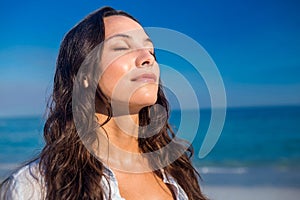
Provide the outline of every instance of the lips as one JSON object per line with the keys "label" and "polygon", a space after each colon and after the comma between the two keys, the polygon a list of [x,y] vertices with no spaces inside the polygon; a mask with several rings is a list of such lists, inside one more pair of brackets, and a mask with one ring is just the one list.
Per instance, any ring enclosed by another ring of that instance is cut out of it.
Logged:
{"label": "lips", "polygon": [[151,73],[145,73],[140,75],[139,75],[131,79],[131,81],[140,82],[156,82],[157,78],[155,74]]}

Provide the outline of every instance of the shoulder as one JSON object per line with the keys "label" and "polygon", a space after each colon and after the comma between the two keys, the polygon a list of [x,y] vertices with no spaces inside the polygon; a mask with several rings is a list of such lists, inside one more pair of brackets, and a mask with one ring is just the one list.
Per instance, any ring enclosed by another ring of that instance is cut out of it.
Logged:
{"label": "shoulder", "polygon": [[1,193],[1,199],[16,199],[25,200],[30,199],[34,200],[38,199],[42,199],[44,187],[43,178],[39,170],[39,160],[32,162],[24,166],[17,171],[11,175],[1,188],[0,195]]}

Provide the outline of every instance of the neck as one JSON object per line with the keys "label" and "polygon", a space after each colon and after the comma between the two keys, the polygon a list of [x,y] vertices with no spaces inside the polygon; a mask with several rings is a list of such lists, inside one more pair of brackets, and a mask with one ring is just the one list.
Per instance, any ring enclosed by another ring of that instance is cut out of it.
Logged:
{"label": "neck", "polygon": [[[140,151],[138,144],[138,114],[131,114],[129,115],[125,115],[113,117],[105,124],[99,129],[98,134],[99,142],[98,146],[94,147],[96,155],[100,157],[107,165],[115,169],[122,171],[129,171],[133,168],[143,169],[148,166],[147,161],[141,156]],[[99,123],[104,122],[107,116],[100,114],[96,114],[98,119]]]}
{"label": "neck", "polygon": [[[138,114],[133,114],[129,115],[123,115],[115,117],[113,117],[104,125],[102,127],[105,131],[109,141],[114,145],[126,151],[137,153],[139,152],[138,147]],[[101,114],[97,114],[98,119],[99,119],[102,123],[106,118],[107,117]]]}

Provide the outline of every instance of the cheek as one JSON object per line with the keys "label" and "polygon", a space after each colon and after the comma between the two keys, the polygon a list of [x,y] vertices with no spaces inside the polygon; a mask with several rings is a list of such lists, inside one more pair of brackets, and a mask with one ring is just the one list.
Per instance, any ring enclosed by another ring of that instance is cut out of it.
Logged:
{"label": "cheek", "polygon": [[103,72],[99,82],[99,85],[104,94],[110,98],[111,98],[114,90],[122,84],[122,82],[124,78],[130,69],[131,68],[127,65],[121,62],[114,62],[106,68],[104,72]]}
{"label": "cheek", "polygon": [[[121,102],[132,105],[137,105],[144,106],[156,104],[155,103],[157,99],[158,83],[149,83],[145,84],[135,83],[132,82],[130,76],[131,65],[127,64],[121,59],[110,64],[103,73],[99,82],[99,85],[102,91],[108,98],[117,102]],[[158,65],[156,65],[152,68],[152,72],[156,74],[158,78],[160,73]]]}

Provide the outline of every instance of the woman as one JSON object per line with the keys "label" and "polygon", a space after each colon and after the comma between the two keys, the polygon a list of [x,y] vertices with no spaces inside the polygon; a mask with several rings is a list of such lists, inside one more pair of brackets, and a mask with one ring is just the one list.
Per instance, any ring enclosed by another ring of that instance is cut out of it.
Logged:
{"label": "woman", "polygon": [[40,155],[36,160],[23,167],[6,180],[1,187],[1,199],[134,199],[205,199],[198,184],[198,174],[191,164],[192,149],[176,138],[168,123],[168,104],[159,81],[159,68],[155,58],[153,44],[139,23],[131,16],[124,12],[115,10],[109,7],[105,7],[92,13],[68,32],[62,42],[57,62],[52,99],[47,120],[44,129],[45,146]]}

